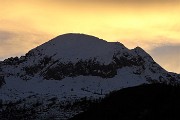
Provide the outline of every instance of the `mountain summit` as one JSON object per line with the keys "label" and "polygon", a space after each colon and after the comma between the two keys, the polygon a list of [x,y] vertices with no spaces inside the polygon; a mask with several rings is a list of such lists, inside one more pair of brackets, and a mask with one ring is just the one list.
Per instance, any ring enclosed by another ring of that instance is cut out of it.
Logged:
{"label": "mountain summit", "polygon": [[[25,100],[19,105],[26,104],[31,104],[29,106],[36,104],[38,98],[38,105],[42,107],[46,106],[46,112],[50,113],[56,111],[61,120],[68,114],[68,118],[82,111],[81,109],[77,110],[67,109],[61,107],[70,104],[74,104],[78,100],[82,100],[82,98],[95,99],[101,97],[103,97],[113,91],[128,87],[135,86],[142,84],[158,83],[173,84],[179,84],[180,78],[178,74],[168,72],[156,63],[149,54],[145,52],[142,48],[138,47],[131,50],[127,48],[122,44],[118,42],[108,42],[93,36],[82,34],[69,34],[61,35],[31,50],[24,56],[7,59],[0,63],[0,72],[5,75],[0,78],[2,98],[5,103],[8,101],[15,102]],[[50,101],[54,102],[50,104],[57,107],[48,107]],[[60,100],[55,102],[56,99]],[[40,114],[44,116],[44,113]],[[31,101],[30,103],[26,101]]]}
{"label": "mountain summit", "polygon": [[67,34],[61,35],[53,39],[34,49],[29,52],[30,53],[35,54],[37,57],[39,53],[40,54],[43,56],[53,56],[53,58],[57,59],[61,59],[65,61],[77,62],[79,59],[84,60],[88,59],[93,58],[101,59],[103,63],[104,62],[110,62],[110,61],[112,58],[114,53],[119,50],[126,49],[122,44],[113,42],[108,42],[106,41],[93,36],[82,34],[75,34],[69,33],[71,34]]}

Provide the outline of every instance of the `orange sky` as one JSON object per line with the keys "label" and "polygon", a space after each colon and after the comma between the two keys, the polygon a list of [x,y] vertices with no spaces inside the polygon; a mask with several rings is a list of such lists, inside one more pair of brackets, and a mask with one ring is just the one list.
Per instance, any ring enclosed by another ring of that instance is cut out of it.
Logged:
{"label": "orange sky", "polygon": [[[97,0],[73,0],[4,0],[0,0],[0,49],[0,59],[3,59],[12,56],[22,55],[31,49],[58,35],[72,32],[90,34],[104,39],[108,41],[119,41],[129,48],[139,46],[148,51],[158,63],[168,70],[180,73],[180,15],[179,17],[180,9],[180,0]],[[162,52],[168,50],[166,53]]]}

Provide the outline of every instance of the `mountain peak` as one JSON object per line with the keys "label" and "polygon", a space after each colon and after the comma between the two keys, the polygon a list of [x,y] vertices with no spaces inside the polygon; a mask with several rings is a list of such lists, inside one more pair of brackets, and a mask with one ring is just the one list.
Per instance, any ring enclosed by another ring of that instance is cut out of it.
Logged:
{"label": "mountain peak", "polygon": [[61,47],[63,46],[67,48],[71,49],[73,46],[78,48],[78,49],[84,46],[89,47],[87,46],[91,47],[90,46],[92,47],[98,45],[106,44],[108,42],[102,39],[100,39],[96,37],[89,35],[77,33],[67,33],[69,34],[64,34],[56,37],[48,42],[48,44],[52,44],[57,46],[61,46]]}
{"label": "mountain peak", "polygon": [[111,61],[113,56],[113,53],[115,53],[115,51],[123,49],[125,50],[126,49],[121,43],[117,44],[117,42],[108,42],[104,40],[90,35],[74,33],[67,33],[69,34],[64,34],[56,37],[45,43],[30,51],[29,53],[32,53],[37,56],[40,54],[44,56],[54,56],[55,58],[67,61],[75,61],[78,59],[86,60],[87,59],[92,58],[96,58],[103,61],[104,62]]}
{"label": "mountain peak", "polygon": [[97,37],[90,35],[79,33],[65,33],[67,34],[63,34],[58,36],[51,40],[61,40],[61,43],[63,41],[74,42],[72,41],[81,42],[86,42],[90,41],[91,42],[95,41],[98,42],[96,41],[107,42],[104,40],[100,39]]}

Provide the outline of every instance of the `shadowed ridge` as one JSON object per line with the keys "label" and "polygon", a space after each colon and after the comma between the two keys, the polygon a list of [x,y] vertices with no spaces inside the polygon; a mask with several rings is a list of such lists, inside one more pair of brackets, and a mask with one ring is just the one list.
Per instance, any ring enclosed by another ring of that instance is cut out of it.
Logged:
{"label": "shadowed ridge", "polygon": [[167,120],[179,120],[180,118],[178,110],[179,112],[180,103],[179,105],[180,96],[179,91],[180,93],[180,88],[179,86],[175,86],[162,84],[146,84],[148,85],[143,85],[134,87],[126,88],[112,93],[105,98],[105,99],[98,103],[92,104],[87,111],[84,112],[77,115],[73,118],[69,119],[70,120],[91,120],[95,119],[100,120],[162,120],[160,119]]}

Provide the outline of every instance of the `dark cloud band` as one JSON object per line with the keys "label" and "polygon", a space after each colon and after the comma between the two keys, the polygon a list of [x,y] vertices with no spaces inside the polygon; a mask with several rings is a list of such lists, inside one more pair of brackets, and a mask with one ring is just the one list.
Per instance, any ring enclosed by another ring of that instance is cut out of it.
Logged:
{"label": "dark cloud band", "polygon": [[175,71],[179,73],[180,73],[180,61],[179,63],[180,59],[180,44],[176,45],[168,45],[160,46],[152,50],[151,53],[152,57],[159,63],[163,66],[165,66],[166,67],[168,71]]}
{"label": "dark cloud band", "polygon": [[15,33],[7,31],[0,30],[0,43],[1,43],[13,38],[15,35]]}
{"label": "dark cloud band", "polygon": [[172,3],[180,3],[180,1],[178,0],[52,0],[50,1],[59,2],[67,2],[82,3],[102,3],[100,4],[107,3],[119,3],[119,4],[123,3],[130,4],[157,4]]}

